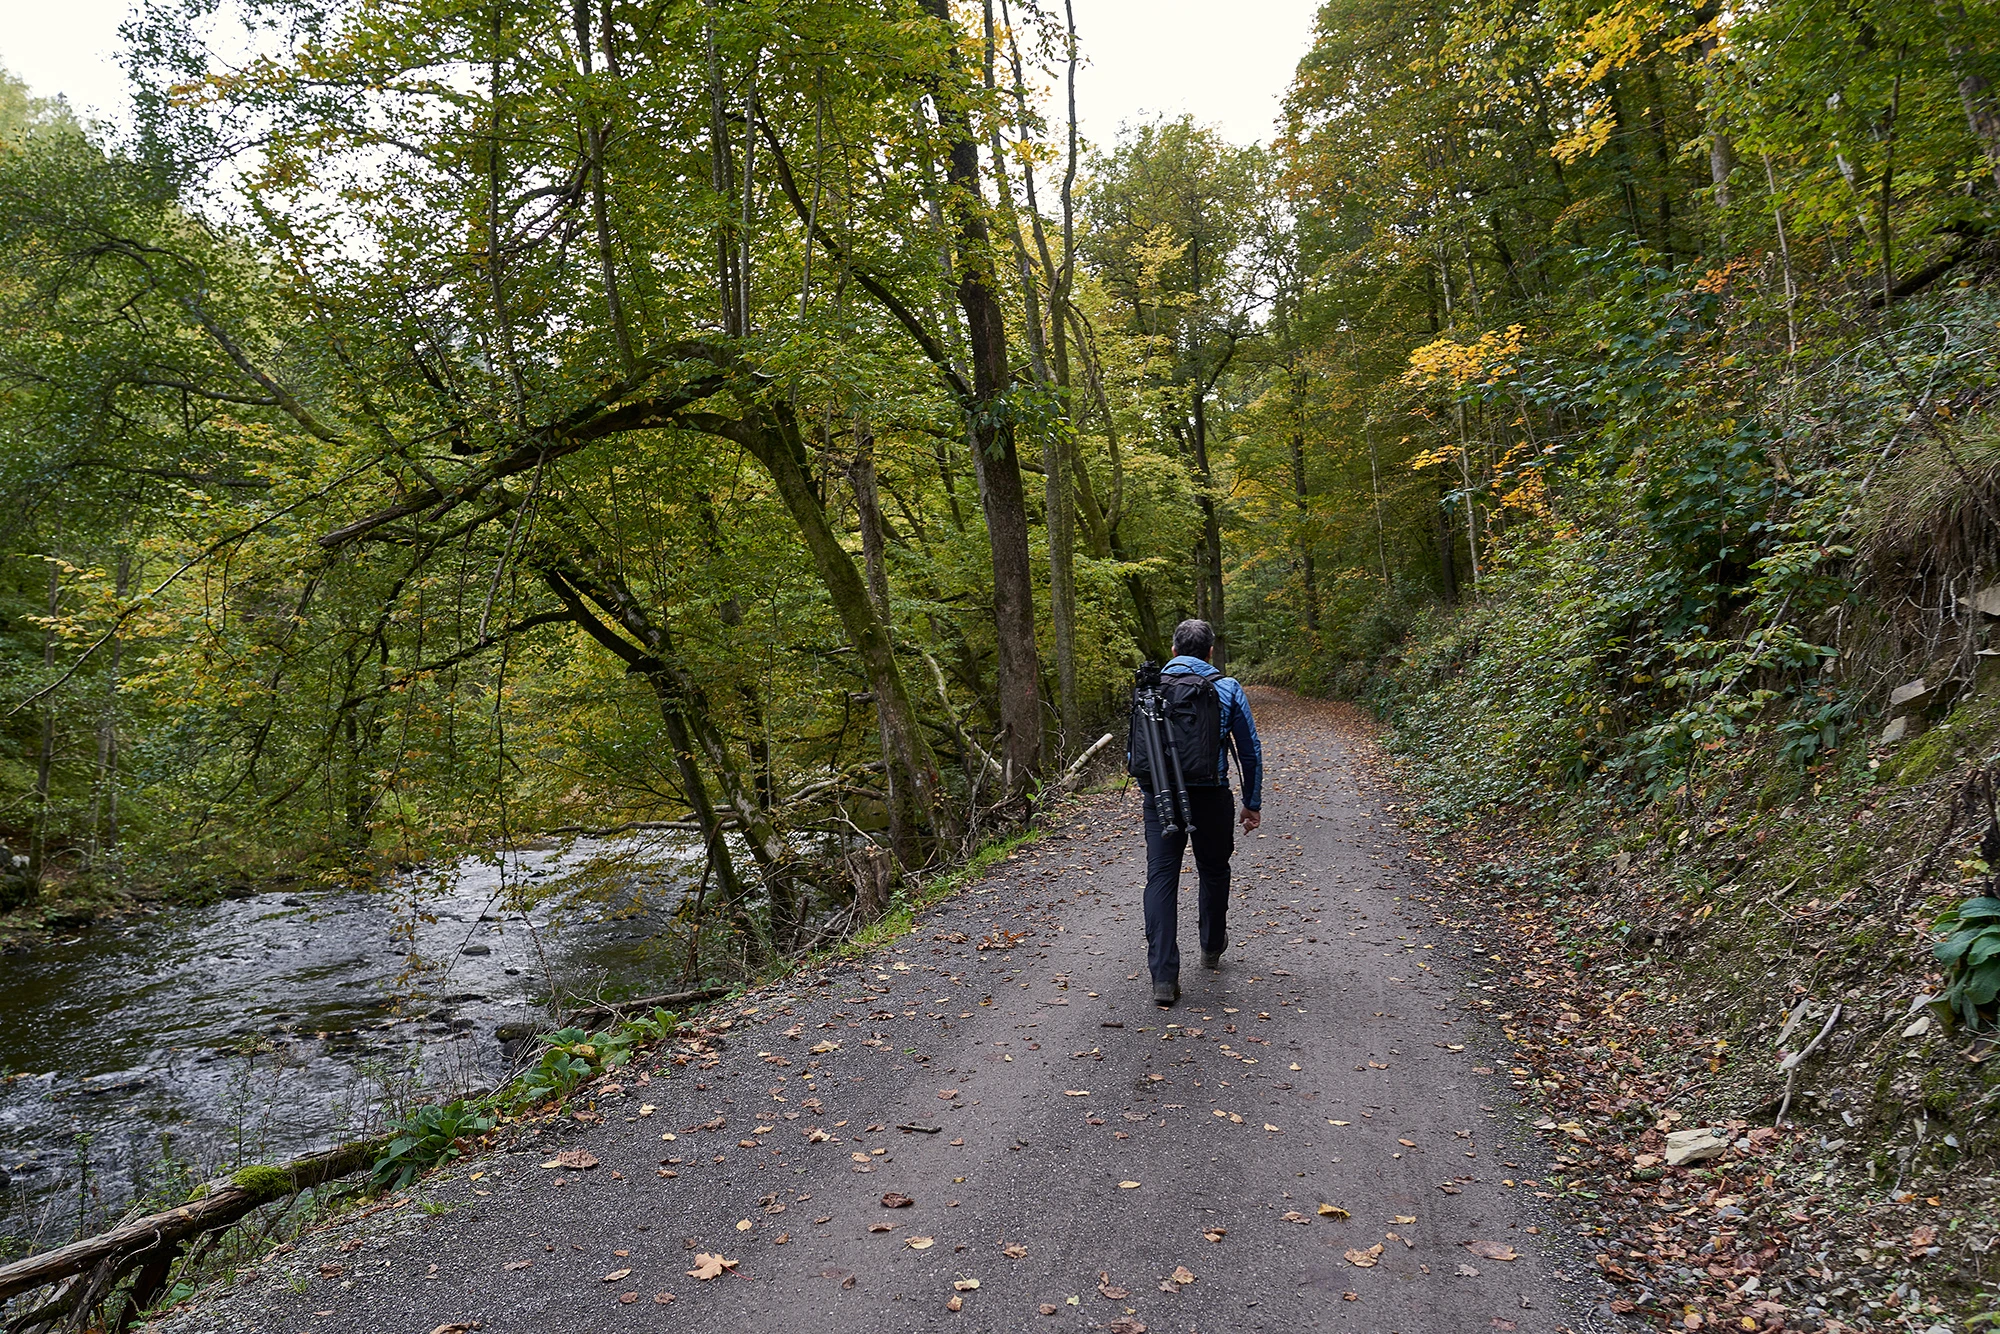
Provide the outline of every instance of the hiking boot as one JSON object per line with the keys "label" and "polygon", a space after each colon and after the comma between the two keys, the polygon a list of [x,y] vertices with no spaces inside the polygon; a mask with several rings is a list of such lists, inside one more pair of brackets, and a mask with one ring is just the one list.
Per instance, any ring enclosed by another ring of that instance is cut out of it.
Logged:
{"label": "hiking boot", "polygon": [[1222,951],[1203,951],[1201,957],[1203,967],[1211,971],[1219,970],[1222,955]]}
{"label": "hiking boot", "polygon": [[1177,982],[1155,981],[1152,986],[1152,1001],[1161,1008],[1169,1008],[1179,999],[1180,989]]}

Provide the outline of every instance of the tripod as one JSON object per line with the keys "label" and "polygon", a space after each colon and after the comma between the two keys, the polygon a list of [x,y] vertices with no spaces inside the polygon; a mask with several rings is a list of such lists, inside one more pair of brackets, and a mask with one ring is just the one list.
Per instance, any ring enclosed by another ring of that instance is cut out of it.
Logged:
{"label": "tripod", "polygon": [[1141,665],[1135,673],[1134,699],[1139,735],[1134,741],[1145,758],[1152,782],[1162,833],[1172,834],[1193,829],[1193,814],[1180,759],[1171,728],[1166,724],[1164,700],[1159,690],[1161,671],[1158,665],[1148,662]]}

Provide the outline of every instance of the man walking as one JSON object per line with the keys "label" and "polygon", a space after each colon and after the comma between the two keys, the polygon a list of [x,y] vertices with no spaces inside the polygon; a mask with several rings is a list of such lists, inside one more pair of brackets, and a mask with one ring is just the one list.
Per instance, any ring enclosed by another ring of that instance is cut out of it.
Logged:
{"label": "man walking", "polygon": [[[1158,809],[1170,780],[1141,773],[1148,870],[1143,903],[1153,1001],[1164,1009],[1179,1000],[1178,887],[1185,851],[1192,841],[1198,880],[1198,927],[1203,966],[1215,971],[1227,946],[1226,919],[1234,838],[1228,778],[1228,745],[1233,740],[1241,768],[1242,807],[1239,819],[1246,833],[1256,830],[1260,821],[1262,750],[1242,686],[1209,664],[1215,635],[1206,620],[1188,619],[1176,626],[1173,638],[1174,656],[1161,670],[1162,695],[1168,699],[1169,729],[1187,737],[1186,726],[1197,718],[1205,731],[1211,706],[1220,714],[1212,769],[1204,756],[1186,755],[1188,810],[1178,829],[1168,832]],[[1196,734],[1187,750],[1206,752],[1206,739]]]}

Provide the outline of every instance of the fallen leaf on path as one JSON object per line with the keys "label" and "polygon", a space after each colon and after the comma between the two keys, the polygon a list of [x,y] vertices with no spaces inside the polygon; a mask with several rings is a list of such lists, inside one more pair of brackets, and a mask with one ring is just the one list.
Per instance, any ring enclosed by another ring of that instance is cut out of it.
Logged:
{"label": "fallen leaf on path", "polygon": [[1345,1260],[1357,1267],[1365,1268],[1376,1266],[1383,1251],[1382,1245],[1378,1243],[1365,1250],[1349,1249],[1343,1252]]}
{"label": "fallen leaf on path", "polygon": [[619,1294],[618,1301],[622,1304],[630,1305],[637,1302],[639,1294],[635,1291],[630,1291]]}
{"label": "fallen leaf on path", "polygon": [[1474,1266],[1462,1263],[1457,1266],[1457,1275],[1463,1277],[1475,1277],[1479,1276],[1479,1271]]}
{"label": "fallen leaf on path", "polygon": [[869,1224],[867,1230],[872,1233],[887,1232],[892,1231],[896,1225],[884,1222]]}
{"label": "fallen leaf on path", "polygon": [[587,1151],[577,1150],[561,1152],[553,1158],[540,1164],[541,1168],[558,1168],[572,1170],[589,1170],[598,1167],[600,1159]]}
{"label": "fallen leaf on path", "polygon": [[1321,1216],[1343,1220],[1351,1217],[1350,1213],[1343,1208],[1327,1203],[1322,1203],[1318,1206],[1317,1213]]}
{"label": "fallen leaf on path", "polygon": [[810,1050],[812,1054],[822,1055],[830,1053],[838,1049],[840,1044],[831,1040],[825,1040],[813,1046]]}
{"label": "fallen leaf on path", "polygon": [[504,1266],[506,1270],[514,1271],[524,1270],[532,1266],[533,1261],[530,1259],[522,1260],[508,1263]]}
{"label": "fallen leaf on path", "polygon": [[1044,1316],[1053,1316],[1058,1314],[1060,1308],[1056,1305],[1052,1303],[1043,1303],[1038,1306],[1038,1313]]}
{"label": "fallen leaf on path", "polygon": [[1404,1138],[1399,1138],[1397,1142],[1406,1147],[1416,1147],[1415,1141]]}
{"label": "fallen leaf on path", "polygon": [[472,1331],[477,1331],[484,1328],[483,1323],[476,1321],[450,1322],[438,1325],[429,1334],[468,1334]]}
{"label": "fallen leaf on path", "polygon": [[1213,1243],[1219,1243],[1226,1235],[1226,1229],[1219,1227],[1205,1229],[1203,1234],[1205,1239]]}
{"label": "fallen leaf on path", "polygon": [[1107,1327],[1111,1334],[1146,1334],[1147,1326],[1133,1319],[1122,1317],[1112,1321]]}
{"label": "fallen leaf on path", "polygon": [[751,1229],[754,1225],[751,1219],[743,1219],[738,1222],[735,1229],[740,1232],[745,1232]]}
{"label": "fallen leaf on path", "polygon": [[1279,1127],[1269,1123],[1265,1123],[1264,1128],[1267,1132],[1282,1133]]}
{"label": "fallen leaf on path", "polygon": [[650,1104],[642,1104],[638,1114],[642,1117],[648,1117],[652,1115],[657,1111],[657,1106]]}
{"label": "fallen leaf on path", "polygon": [[1398,1225],[1410,1225],[1419,1221],[1413,1216],[1407,1216],[1399,1215],[1394,1217],[1393,1221]]}
{"label": "fallen leaf on path", "polygon": [[1351,1121],[1328,1119],[1328,1124],[1335,1126],[1347,1126],[1351,1125]]}
{"label": "fallen leaf on path", "polygon": [[1481,1240],[1462,1242],[1463,1247],[1480,1258],[1504,1262],[1511,1262],[1519,1258],[1518,1254],[1510,1244]]}
{"label": "fallen leaf on path", "polygon": [[1359,1294],[1352,1291],[1346,1291],[1342,1293],[1343,1300],[1353,1302],[1359,1300]]}
{"label": "fallen leaf on path", "polygon": [[1141,1182],[1134,1180],[1126,1180],[1118,1183],[1119,1189],[1135,1189],[1141,1187]]}
{"label": "fallen leaf on path", "polygon": [[1027,1249],[1024,1245],[1016,1243],[1003,1246],[1003,1254],[1011,1259],[1021,1259],[1027,1256]]}
{"label": "fallen leaf on path", "polygon": [[910,1249],[920,1251],[928,1249],[935,1244],[934,1238],[927,1236],[912,1236],[906,1239],[906,1244]]}
{"label": "fallen leaf on path", "polygon": [[1074,1097],[1083,1097],[1090,1096],[1090,1090],[1084,1089],[1073,1089],[1069,1090],[1064,1090],[1065,1096]]}
{"label": "fallen leaf on path", "polygon": [[844,1290],[849,1290],[855,1287],[857,1283],[857,1277],[851,1274],[842,1280],[840,1287]]}
{"label": "fallen leaf on path", "polygon": [[1174,1282],[1184,1285],[1196,1281],[1196,1275],[1185,1266],[1177,1266],[1171,1277]]}
{"label": "fallen leaf on path", "polygon": [[632,1272],[630,1268],[620,1268],[603,1275],[600,1281],[609,1282],[615,1282],[628,1276]]}
{"label": "fallen leaf on path", "polygon": [[1100,1283],[1098,1290],[1103,1297],[1109,1300],[1118,1301],[1126,1300],[1130,1295],[1129,1291],[1125,1288],[1107,1283]]}
{"label": "fallen leaf on path", "polygon": [[945,1306],[948,1311],[957,1312],[963,1309],[963,1298],[957,1295],[954,1295],[946,1301]]}
{"label": "fallen leaf on path", "polygon": [[658,1305],[666,1305],[672,1303],[675,1299],[675,1294],[667,1292],[660,1292],[655,1294],[653,1301]]}
{"label": "fallen leaf on path", "polygon": [[976,1290],[980,1287],[980,1280],[973,1278],[954,1280],[954,1289],[961,1292]]}
{"label": "fallen leaf on path", "polygon": [[1282,1221],[1290,1222],[1303,1225],[1309,1225],[1310,1219],[1297,1211],[1288,1211],[1280,1216]]}
{"label": "fallen leaf on path", "polygon": [[884,1193],[880,1200],[882,1208],[895,1209],[909,1207],[914,1204],[913,1198],[897,1192]]}
{"label": "fallen leaf on path", "polygon": [[704,1282],[716,1278],[726,1271],[735,1269],[739,1263],[737,1260],[727,1259],[722,1254],[697,1253],[694,1260],[695,1268],[687,1271],[688,1276]]}

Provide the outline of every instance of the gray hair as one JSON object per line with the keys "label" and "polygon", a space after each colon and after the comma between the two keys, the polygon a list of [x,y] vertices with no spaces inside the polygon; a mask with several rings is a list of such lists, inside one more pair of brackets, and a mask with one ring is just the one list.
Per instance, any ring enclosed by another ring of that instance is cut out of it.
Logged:
{"label": "gray hair", "polygon": [[1212,650],[1214,639],[1213,628],[1206,620],[1191,618],[1178,623],[1173,634],[1173,647],[1175,655],[1207,659]]}

